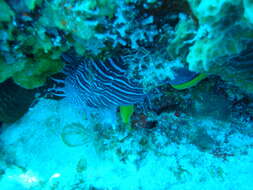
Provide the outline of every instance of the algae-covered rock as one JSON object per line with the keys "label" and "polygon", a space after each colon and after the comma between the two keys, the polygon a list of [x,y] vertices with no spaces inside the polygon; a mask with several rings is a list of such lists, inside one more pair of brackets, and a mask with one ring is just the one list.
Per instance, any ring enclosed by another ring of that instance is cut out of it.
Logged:
{"label": "algae-covered rock", "polygon": [[180,57],[184,57],[187,53],[188,48],[192,42],[190,41],[193,39],[195,31],[196,31],[196,26],[193,20],[184,16],[182,16],[180,20],[176,26],[175,30],[175,34],[174,38],[170,41],[167,49],[169,54],[174,58]]}
{"label": "algae-covered rock", "polygon": [[47,29],[37,23],[33,23],[33,25],[28,25],[25,27],[19,23],[16,26],[12,23],[4,24],[0,22],[0,79],[0,83],[4,81],[9,78],[13,78],[16,83],[25,88],[29,89],[38,87],[43,85],[47,78],[51,75],[62,70],[63,64],[60,60],[60,56],[62,52],[69,48],[61,42],[62,38],[59,36],[51,36],[47,33]]}
{"label": "algae-covered rock", "polygon": [[236,11],[234,10],[240,9],[241,4],[241,0],[233,1],[235,0],[211,0],[213,1],[207,0],[188,0],[189,3],[191,7],[193,13],[198,19],[199,24],[209,24],[218,23],[223,21],[229,16],[227,15],[233,13],[230,11]]}
{"label": "algae-covered rock", "polygon": [[37,6],[35,5],[40,5],[41,4],[43,0],[25,0],[25,3],[27,7],[31,10],[32,10]]}
{"label": "algae-covered rock", "polygon": [[225,56],[229,56],[239,54],[244,47],[245,49],[245,46],[240,39],[240,36],[236,35],[235,36],[220,34],[218,37],[218,35],[214,37],[200,39],[200,40],[196,41],[194,45],[190,47],[190,51],[188,55],[187,56],[187,61],[189,64],[189,69],[193,71],[200,72],[205,72],[210,70],[210,67],[214,67],[216,65],[220,66],[222,63],[217,62],[217,58]]}
{"label": "algae-covered rock", "polygon": [[63,63],[61,61],[48,58],[47,58],[45,54],[44,56],[38,58],[34,60],[27,60],[26,65],[23,69],[17,72],[13,75],[13,79],[16,83],[25,88],[30,89],[41,86],[46,82],[47,77],[56,73],[63,67]]}
{"label": "algae-covered rock", "polygon": [[[241,54],[241,52],[248,48],[248,42],[253,41],[252,2],[247,0],[240,0],[236,1],[230,0],[217,0],[213,1],[205,0],[188,0],[190,6],[195,19],[194,25],[197,27],[194,38],[192,40],[192,44],[188,49],[188,53],[186,57],[186,61],[189,65],[189,69],[196,72],[204,72],[221,76],[225,80],[237,85],[242,88],[246,87],[242,82],[237,81],[252,81],[250,77],[246,77],[252,72],[251,69],[245,71],[243,64],[238,62],[236,69],[228,66],[231,57],[235,57]],[[253,92],[251,87],[247,87],[247,92]],[[249,82],[248,82],[246,86],[251,86]],[[245,73],[242,75],[238,73]]]}
{"label": "algae-covered rock", "polygon": [[1,58],[0,62],[0,82],[4,82],[6,79],[11,78],[18,84],[23,87],[29,89],[35,88],[43,85],[49,76],[58,72],[62,69],[63,65],[63,64],[60,60],[48,58],[46,54],[42,56],[34,59],[29,58],[21,59],[16,62],[12,64],[6,64]]}
{"label": "algae-covered rock", "polygon": [[[4,56],[0,57],[0,82],[2,82],[9,78],[13,78],[15,82],[21,86],[29,89],[38,87],[43,85],[47,78],[51,75],[58,72],[63,68],[63,64],[60,60],[60,52],[55,49],[49,53],[44,53],[45,47],[40,50],[34,48],[40,44],[35,41],[30,41],[33,45],[34,49],[30,49],[30,54],[26,56],[26,49],[30,46],[20,46],[25,49],[19,49],[14,55],[10,52],[4,52]],[[36,53],[31,56],[33,51]]]}
{"label": "algae-covered rock", "polygon": [[11,77],[17,72],[23,70],[25,66],[25,60],[21,60],[15,63],[11,64],[6,64],[3,58],[1,56],[0,59],[0,83],[5,81],[7,79]]}
{"label": "algae-covered rock", "polygon": [[0,5],[1,9],[0,14],[0,22],[5,21],[10,21],[11,19],[14,15],[13,11],[12,11],[8,5],[9,4],[6,4],[4,0],[0,0]]}
{"label": "algae-covered rock", "polygon": [[77,36],[82,39],[88,40],[92,38],[96,33],[96,27],[103,22],[105,16],[109,18],[113,16],[116,6],[116,2],[111,0],[106,0],[92,1],[94,0],[76,2],[72,0],[67,2],[63,1],[54,0],[43,9],[40,19],[41,24],[48,27],[56,27],[67,32]]}
{"label": "algae-covered rock", "polygon": [[[63,66],[60,59],[61,54],[70,48],[74,46],[78,53],[84,55],[87,51],[100,52],[92,47],[104,48],[104,41],[100,41],[97,37],[98,27],[103,24],[106,19],[110,19],[114,16],[115,10],[119,2],[110,0],[88,1],[77,2],[75,1],[55,0],[41,4],[43,0],[27,0],[16,2],[8,0],[8,5],[2,0],[0,2],[2,10],[0,14],[0,34],[4,34],[0,36],[0,83],[9,78],[13,78],[16,83],[25,88],[35,88],[43,85],[47,78],[51,75],[61,70]],[[12,17],[16,22],[10,22]],[[15,16],[11,8],[17,13]],[[2,25],[1,21],[8,22]]]}
{"label": "algae-covered rock", "polygon": [[198,35],[195,42],[191,48],[189,53],[187,57],[187,61],[189,64],[189,68],[194,71],[207,71],[216,63],[212,62],[217,58],[224,56],[234,55],[240,53],[245,47],[243,40],[247,38],[252,38],[253,32],[249,32],[251,26],[243,18],[244,11],[242,1],[233,1],[229,0],[213,1],[204,0],[200,1],[194,0],[188,0],[192,10],[197,19],[199,27],[198,31]]}

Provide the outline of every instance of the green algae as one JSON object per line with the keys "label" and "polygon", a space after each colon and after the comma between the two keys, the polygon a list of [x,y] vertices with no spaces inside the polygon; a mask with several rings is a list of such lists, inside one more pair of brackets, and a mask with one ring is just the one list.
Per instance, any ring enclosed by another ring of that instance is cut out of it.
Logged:
{"label": "green algae", "polygon": [[7,30],[4,30],[7,26],[0,23],[0,30],[2,33],[1,49],[4,49],[0,54],[0,82],[3,82],[9,78],[13,78],[16,83],[25,88],[32,89],[43,85],[47,78],[51,75],[58,72],[62,69],[63,65],[60,59],[61,53],[66,50],[66,46],[55,45],[46,33],[46,29],[37,23],[32,26],[28,26],[22,30],[16,26],[11,23],[8,23]]}
{"label": "green algae", "polygon": [[[175,59],[179,57],[183,57],[187,55],[188,50],[190,43],[191,45],[190,41],[194,38],[194,33],[196,30],[196,26],[193,20],[190,18],[184,17],[186,18],[181,18],[175,28],[175,33],[173,38],[169,43],[167,50],[169,55]],[[190,42],[188,43],[184,43],[188,41]]]}
{"label": "green algae", "polygon": [[[89,48],[83,44],[89,44],[93,39],[96,40],[97,28],[100,23],[97,20],[103,21],[106,17],[110,19],[114,14],[117,3],[111,0],[88,1],[80,2],[73,1],[57,0],[50,2],[45,2],[42,6],[42,0],[24,0],[26,7],[36,13],[38,7],[40,7],[40,12],[39,17],[31,11],[25,12],[20,15],[16,15],[3,0],[0,3],[2,10],[0,14],[0,31],[1,47],[0,58],[0,82],[3,82],[9,78],[13,78],[14,81],[21,86],[29,89],[38,87],[43,85],[48,77],[53,74],[59,72],[63,66],[59,56],[73,45],[79,54],[84,55]],[[11,22],[12,18],[17,19],[18,23]],[[99,8],[98,12],[94,11]],[[60,36],[59,32],[63,33]],[[100,47],[104,47],[102,44]]]}
{"label": "green algae", "polygon": [[[94,37],[97,32],[95,31],[99,24],[99,20],[103,20],[106,15],[110,19],[114,14],[115,9],[116,5],[115,1],[110,0],[88,1],[79,2],[73,1],[59,1],[55,0],[48,4],[42,12],[42,16],[40,17],[40,21],[43,26],[48,27],[56,27],[71,34],[80,38],[84,40],[88,40]],[[99,12],[96,13],[94,9],[99,8]]]}
{"label": "green algae", "polygon": [[60,56],[61,50],[57,50],[57,48],[52,48],[48,42],[44,44],[41,39],[36,39],[36,36],[28,36],[25,38],[23,34],[22,34],[17,37],[18,41],[23,44],[16,50],[16,54],[13,57],[9,58],[12,54],[5,54],[5,57],[2,56],[0,60],[0,82],[2,82],[11,77],[12,77],[14,81],[22,87],[30,89],[38,87],[43,85],[46,80],[49,76],[58,72],[63,68],[63,64],[60,60]]}
{"label": "green algae", "polygon": [[35,9],[35,7],[40,5],[41,4],[43,0],[25,0],[25,3],[27,7],[31,10]]}
{"label": "green algae", "polygon": [[13,75],[13,80],[18,84],[28,89],[30,89],[41,86],[44,84],[48,77],[49,76],[56,73],[63,67],[63,63],[61,61],[57,60],[48,59],[47,56],[42,56],[37,59],[37,61],[35,58],[36,63],[33,63],[33,60],[27,60],[27,61],[24,68]]}
{"label": "green algae", "polygon": [[11,19],[14,15],[14,13],[10,8],[8,5],[9,4],[6,4],[4,0],[0,0],[0,5],[1,9],[0,14],[0,22],[4,21],[6,22],[11,21]]}

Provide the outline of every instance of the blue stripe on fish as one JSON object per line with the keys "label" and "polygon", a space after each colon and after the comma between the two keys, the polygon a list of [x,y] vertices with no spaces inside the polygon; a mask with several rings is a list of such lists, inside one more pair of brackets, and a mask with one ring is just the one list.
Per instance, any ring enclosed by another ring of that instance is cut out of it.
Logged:
{"label": "blue stripe on fish", "polygon": [[[80,104],[80,103],[90,107],[97,108],[109,108],[124,105],[134,104],[143,101],[146,96],[143,91],[140,85],[127,77],[127,65],[123,63],[122,59],[110,58],[104,61],[95,59],[85,59],[77,65],[76,63],[72,63],[75,59],[67,57],[72,55],[70,55],[65,54],[63,58],[65,61],[72,65],[76,65],[72,69],[70,65],[64,72],[67,76],[65,80],[65,84],[66,88],[64,89],[66,97],[72,97],[73,102],[77,98],[76,103]],[[72,92],[75,92],[75,96],[72,96]]]}

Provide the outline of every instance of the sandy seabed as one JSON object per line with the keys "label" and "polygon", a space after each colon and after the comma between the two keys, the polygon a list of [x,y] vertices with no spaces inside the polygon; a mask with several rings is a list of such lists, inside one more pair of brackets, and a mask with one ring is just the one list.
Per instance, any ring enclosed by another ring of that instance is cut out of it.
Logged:
{"label": "sandy seabed", "polygon": [[[245,134],[235,133],[227,138],[227,144],[222,148],[227,149],[226,154],[217,156],[213,152],[201,150],[195,145],[183,140],[179,143],[172,142],[165,134],[155,130],[152,135],[146,135],[135,130],[118,128],[112,128],[98,129],[79,112],[60,101],[42,99],[35,107],[31,108],[27,114],[19,121],[9,126],[5,126],[0,136],[1,149],[0,156],[0,190],[24,190],[28,189],[37,190],[83,190],[87,189],[110,190],[196,190],[219,190],[253,190],[253,138]],[[199,125],[210,127],[210,134],[221,140],[225,137],[226,129],[218,122],[207,120],[205,121],[191,121]]]}

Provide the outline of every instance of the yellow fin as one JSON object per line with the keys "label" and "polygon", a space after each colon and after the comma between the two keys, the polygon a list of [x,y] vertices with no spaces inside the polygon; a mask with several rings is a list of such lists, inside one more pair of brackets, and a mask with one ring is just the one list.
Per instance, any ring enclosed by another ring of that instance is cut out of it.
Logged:
{"label": "yellow fin", "polygon": [[132,115],[134,111],[134,105],[128,105],[124,106],[120,106],[120,115],[123,122],[124,123],[128,124],[130,121]]}

